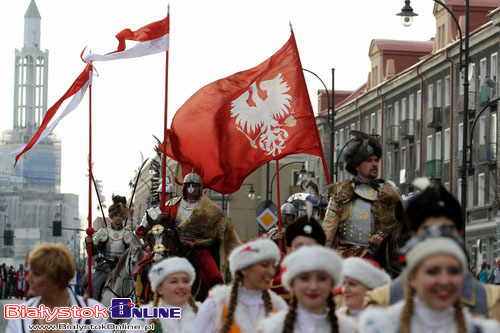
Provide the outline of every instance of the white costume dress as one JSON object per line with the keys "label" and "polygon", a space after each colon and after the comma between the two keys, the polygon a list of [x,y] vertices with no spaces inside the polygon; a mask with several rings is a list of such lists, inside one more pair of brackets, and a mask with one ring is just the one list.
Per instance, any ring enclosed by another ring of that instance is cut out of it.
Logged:
{"label": "white costume dress", "polygon": [[351,310],[346,307],[348,306],[343,306],[337,310],[336,313],[338,315],[342,315],[352,319],[357,325],[358,323],[362,313],[363,313],[363,310]]}
{"label": "white costume dress", "polygon": [[[199,310],[190,332],[195,333],[199,332],[210,333],[218,332],[223,323],[223,314],[228,305],[232,286],[228,285],[220,285],[214,287],[205,301]],[[262,299],[262,290],[248,290],[243,287],[239,287],[237,305],[234,314],[233,323],[236,324],[242,333],[257,332],[257,323],[265,317],[264,303]],[[269,291],[273,308],[273,312],[275,312],[287,309],[287,304],[282,298],[273,292]]]}
{"label": "white costume dress", "polygon": [[[443,311],[436,311],[431,309],[422,301],[415,296],[413,314],[411,319],[410,328],[410,332],[448,333],[457,332],[457,325],[454,317],[455,311],[452,306]],[[399,332],[400,329],[399,324],[400,315],[404,305],[404,301],[401,301],[387,308],[377,308],[373,307],[365,310],[360,319],[360,328],[361,332],[372,333],[378,332],[388,333]],[[478,332],[487,333],[500,332],[500,324],[494,320],[489,320],[471,316],[468,310],[464,307],[463,311],[465,318],[466,327],[468,333]]]}
{"label": "white costume dress", "polygon": [[[322,314],[311,313],[305,309],[299,304],[297,307],[293,333],[304,333],[308,332],[323,333],[327,333],[331,332],[331,325],[327,310]],[[258,332],[261,333],[266,333],[283,332],[284,324],[288,310],[286,310],[272,315],[260,322]],[[349,318],[344,315],[337,315],[337,320],[340,333],[354,333],[358,332],[357,326],[352,319]]]}
{"label": "white costume dress", "polygon": [[[168,333],[174,332],[179,333],[185,333],[189,332],[190,327],[194,320],[196,315],[191,306],[187,303],[181,306],[181,319],[173,319],[163,318],[158,320],[161,326],[161,332]],[[133,318],[129,324],[132,325],[139,325],[144,326],[151,323],[149,319]],[[157,307],[172,307],[164,302],[161,299]],[[128,330],[127,333],[144,333],[144,330]],[[153,309],[153,301],[143,306],[149,309]],[[196,302],[199,308],[202,303]],[[155,326],[155,332],[158,330]]]}

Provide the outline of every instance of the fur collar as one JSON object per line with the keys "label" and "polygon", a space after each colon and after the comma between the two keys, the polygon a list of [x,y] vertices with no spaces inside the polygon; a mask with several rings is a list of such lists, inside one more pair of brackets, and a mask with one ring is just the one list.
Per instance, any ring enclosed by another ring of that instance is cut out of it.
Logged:
{"label": "fur collar", "polygon": [[[219,285],[212,288],[209,295],[209,299],[213,300],[215,307],[214,316],[216,324],[215,331],[219,330],[222,324],[222,315],[224,307],[228,306],[232,285]],[[239,305],[236,308],[234,315],[234,321],[241,331],[242,333],[249,332],[256,332],[256,323],[251,321],[245,306]],[[273,307],[273,311],[285,311],[288,307],[286,303],[282,298],[272,291],[268,290],[270,294]],[[258,315],[261,321],[264,318],[265,314],[264,306],[262,305]]]}

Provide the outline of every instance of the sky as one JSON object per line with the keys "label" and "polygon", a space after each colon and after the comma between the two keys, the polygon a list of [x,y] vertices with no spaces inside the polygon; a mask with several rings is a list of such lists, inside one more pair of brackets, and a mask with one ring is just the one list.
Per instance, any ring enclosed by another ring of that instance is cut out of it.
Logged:
{"label": "sky", "polygon": [[[170,42],[168,80],[168,120],[169,124],[177,109],[196,91],[210,82],[258,65],[280,49],[290,36],[289,22],[292,23],[303,68],[313,71],[331,88],[331,68],[335,68],[335,89],[340,90],[355,90],[365,82],[370,71],[369,48],[372,39],[427,40],[434,36],[435,22],[432,11],[434,1],[428,0],[414,0],[412,4],[414,11],[419,14],[411,27],[403,27],[396,15],[404,5],[404,0],[360,0],[356,1],[322,0],[299,1],[295,0],[173,0],[169,1],[151,0],[134,1],[130,0],[35,0],[41,16],[41,49],[49,49],[48,108],[52,106],[66,91],[85,67],[79,56],[85,45],[99,55],[115,50],[118,45],[114,35],[126,28],[134,30],[165,17],[170,3]],[[99,76],[94,76],[92,94],[94,177],[102,181],[104,195],[110,205],[112,193],[130,196],[129,182],[145,158],[154,156],[154,135],[161,138],[164,113],[165,89],[165,53],[140,58],[94,63]],[[88,112],[89,106],[88,94],[76,110],[61,121],[54,131],[62,141],[62,159],[61,192],[79,194],[80,212],[86,216],[88,201],[87,160],[88,152]],[[23,46],[24,15],[31,0],[1,0],[0,5],[0,29],[3,33],[0,55],[0,131],[12,128],[13,102],[14,50]],[[304,73],[313,109],[317,111],[317,89],[324,89],[320,81],[311,74]],[[92,207],[97,207],[95,194]]]}

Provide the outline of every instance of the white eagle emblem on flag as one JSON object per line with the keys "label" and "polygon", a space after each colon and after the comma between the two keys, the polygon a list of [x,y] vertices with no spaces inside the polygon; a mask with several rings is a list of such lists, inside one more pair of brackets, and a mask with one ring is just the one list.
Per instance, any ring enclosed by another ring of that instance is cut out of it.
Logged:
{"label": "white eagle emblem on flag", "polygon": [[288,84],[284,79],[282,74],[278,72],[278,75],[273,79],[262,81],[257,86],[257,82],[253,82],[248,89],[231,103],[231,117],[236,117],[236,128],[247,137],[252,148],[260,148],[268,155],[276,156],[285,148],[288,133],[284,127],[292,127],[296,125],[296,120],[293,116],[293,110],[291,106],[292,97],[288,93],[290,89]]}

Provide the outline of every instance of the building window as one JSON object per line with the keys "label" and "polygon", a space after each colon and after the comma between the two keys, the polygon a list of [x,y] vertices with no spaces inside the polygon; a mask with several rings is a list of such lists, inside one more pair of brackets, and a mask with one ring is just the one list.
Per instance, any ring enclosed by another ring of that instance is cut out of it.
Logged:
{"label": "building window", "polygon": [[382,127],[382,113],[380,109],[377,113],[377,134],[381,135],[382,131],[381,129]]}
{"label": "building window", "polygon": [[338,142],[339,142],[340,147],[342,148],[344,144],[344,129],[340,129],[340,133]]}
{"label": "building window", "polygon": [[479,120],[479,144],[482,145],[486,144],[486,118],[485,116],[481,116]]}
{"label": "building window", "polygon": [[445,130],[444,145],[444,161],[449,161],[450,159],[450,128],[446,128]]}
{"label": "building window", "polygon": [[393,121],[394,119],[393,125],[399,125],[399,102],[395,102],[394,107],[394,116]]}
{"label": "building window", "polygon": [[417,91],[417,95],[416,106],[417,104],[416,110],[417,114],[416,115],[416,119],[419,120],[421,119],[421,114],[422,110],[421,103],[421,90],[419,90]]}
{"label": "building window", "polygon": [[458,151],[462,151],[463,149],[463,123],[459,123],[458,128]]}
{"label": "building window", "polygon": [[444,107],[450,106],[450,78],[451,77],[447,76],[445,78],[444,96]]}
{"label": "building window", "polygon": [[408,103],[409,111],[409,119],[411,120],[415,120],[414,109],[414,94],[410,94]]}
{"label": "building window", "polygon": [[370,133],[370,121],[369,116],[365,116],[364,119],[364,126],[363,131],[366,133]]}
{"label": "building window", "polygon": [[482,58],[480,61],[480,79],[480,84],[482,84],[485,80],[487,72],[487,60],[486,58]]}
{"label": "building window", "polygon": [[433,137],[434,136],[430,135],[426,137],[428,138],[427,139],[426,160],[429,161],[433,160]]}
{"label": "building window", "polygon": [[356,130],[356,123],[352,123],[351,126],[351,130]]}
{"label": "building window", "polygon": [[420,141],[417,141],[416,144],[416,170],[419,170],[420,168]]}
{"label": "building window", "polygon": [[495,114],[491,114],[490,117],[490,141],[491,143],[496,145],[497,141],[497,119],[496,121],[497,115]]}
{"label": "building window", "polygon": [[[491,56],[490,63],[490,78],[495,82],[497,82],[498,72],[498,54],[494,52]],[[493,89],[491,89],[491,94],[490,99],[496,98],[497,96],[498,86],[497,86]]]}
{"label": "building window", "polygon": [[436,135],[436,140],[435,155],[435,159],[440,160],[441,160],[441,132],[437,132]]}
{"label": "building window", "polygon": [[370,132],[371,134],[375,134],[375,130],[376,122],[375,113],[372,113],[370,116]]}
{"label": "building window", "polygon": [[478,173],[478,206],[481,207],[485,205],[485,175],[484,173],[480,173],[479,175]]}
{"label": "building window", "polygon": [[[386,156],[387,157],[386,172],[389,177],[392,173],[392,157],[391,152],[388,152]],[[388,176],[387,178],[389,178]]]}
{"label": "building window", "polygon": [[428,86],[427,101],[427,109],[431,109],[434,105],[433,104],[433,84],[429,84]]}
{"label": "building window", "polygon": [[440,80],[438,80],[436,84],[436,105],[437,107],[441,107],[441,103],[442,97],[441,99],[442,93],[442,81]]}
{"label": "building window", "polygon": [[403,121],[407,119],[407,115],[406,111],[408,109],[406,108],[407,102],[406,98],[403,98],[401,101],[401,121]]}
{"label": "building window", "polygon": [[401,168],[402,170],[406,169],[407,164],[406,161],[407,156],[406,155],[406,148],[402,147],[404,148],[401,148]]}

